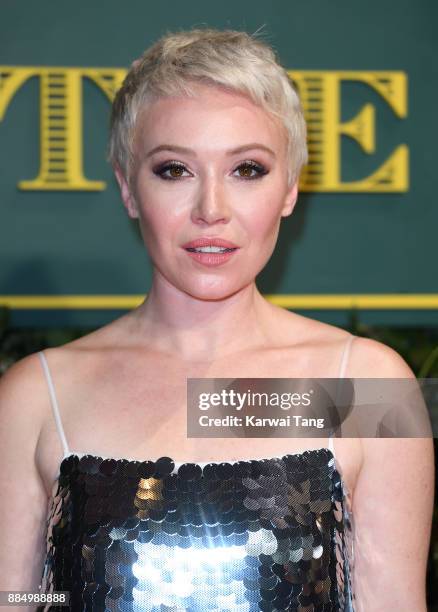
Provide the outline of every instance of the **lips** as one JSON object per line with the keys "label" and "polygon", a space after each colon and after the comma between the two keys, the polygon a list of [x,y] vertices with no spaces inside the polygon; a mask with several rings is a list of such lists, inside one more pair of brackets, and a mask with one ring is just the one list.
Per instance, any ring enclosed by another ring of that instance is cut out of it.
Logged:
{"label": "lips", "polygon": [[230,241],[220,238],[214,238],[202,237],[183,244],[182,247],[186,249],[189,248],[197,248],[209,246],[215,246],[225,248],[240,248],[236,244]]}
{"label": "lips", "polygon": [[[182,247],[191,258],[199,264],[209,267],[221,266],[234,257],[240,248],[234,243],[223,238],[207,237],[201,237],[193,240],[182,245]],[[196,249],[210,247],[217,248],[217,251],[205,251],[203,252]],[[221,251],[218,249],[224,249]]]}

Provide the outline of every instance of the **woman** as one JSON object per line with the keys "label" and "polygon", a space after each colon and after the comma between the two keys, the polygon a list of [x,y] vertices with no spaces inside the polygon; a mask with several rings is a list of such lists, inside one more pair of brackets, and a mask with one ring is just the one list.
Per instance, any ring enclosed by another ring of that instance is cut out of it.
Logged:
{"label": "woman", "polygon": [[5,589],[69,590],[73,610],[294,610],[426,611],[424,585],[432,506],[432,444],[428,439],[396,440],[349,439],[257,438],[188,438],[186,434],[186,378],[415,377],[398,353],[376,341],[352,336],[344,330],[276,307],[262,297],[254,280],[272,255],[282,218],[291,214],[296,203],[299,172],[306,159],[305,125],[298,96],[270,46],[242,32],[199,29],[164,36],[134,63],[113,103],[110,156],[128,215],[137,220],[154,269],[149,295],[141,305],[103,328],[65,345],[28,356],[12,367],[1,380],[1,589]]}

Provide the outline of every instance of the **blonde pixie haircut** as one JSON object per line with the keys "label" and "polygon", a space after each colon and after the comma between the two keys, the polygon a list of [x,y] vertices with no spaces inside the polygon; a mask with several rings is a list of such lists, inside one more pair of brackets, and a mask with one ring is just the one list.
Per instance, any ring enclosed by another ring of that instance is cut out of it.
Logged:
{"label": "blonde pixie haircut", "polygon": [[133,164],[133,147],[134,131],[138,114],[149,103],[163,97],[179,95],[196,96],[191,86],[199,82],[222,87],[248,96],[255,103],[282,121],[287,133],[288,184],[292,185],[298,177],[302,167],[307,162],[306,125],[301,104],[295,86],[284,68],[278,63],[274,50],[267,44],[242,31],[204,28],[165,34],[134,61],[114,99],[111,112],[108,160],[113,167],[118,166],[129,183]]}

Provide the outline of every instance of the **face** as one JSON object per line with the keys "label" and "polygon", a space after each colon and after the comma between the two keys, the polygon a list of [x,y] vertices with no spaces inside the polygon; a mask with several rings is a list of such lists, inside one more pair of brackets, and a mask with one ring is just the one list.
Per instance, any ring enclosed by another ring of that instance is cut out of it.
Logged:
{"label": "face", "polygon": [[[286,134],[283,127],[263,109],[255,105],[245,96],[207,85],[196,85],[197,97],[169,97],[154,101],[138,118],[134,148],[135,162],[129,187],[121,172],[115,170],[124,202],[130,217],[139,219],[141,233],[154,267],[154,282],[166,282],[194,297],[202,299],[222,299],[252,283],[271,256],[277,239],[281,218],[292,212],[297,196],[297,185],[287,186]],[[215,238],[229,241],[237,249],[226,255],[196,254],[187,250],[184,245],[200,238]]]}

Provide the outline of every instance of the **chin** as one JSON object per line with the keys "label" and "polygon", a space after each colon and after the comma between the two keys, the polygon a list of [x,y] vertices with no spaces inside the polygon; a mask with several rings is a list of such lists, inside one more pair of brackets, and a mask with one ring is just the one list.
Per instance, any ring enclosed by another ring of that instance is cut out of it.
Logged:
{"label": "chin", "polygon": [[218,301],[223,300],[228,298],[239,291],[243,287],[224,287],[222,283],[221,285],[216,286],[190,287],[181,287],[181,289],[196,299],[207,301]]}

